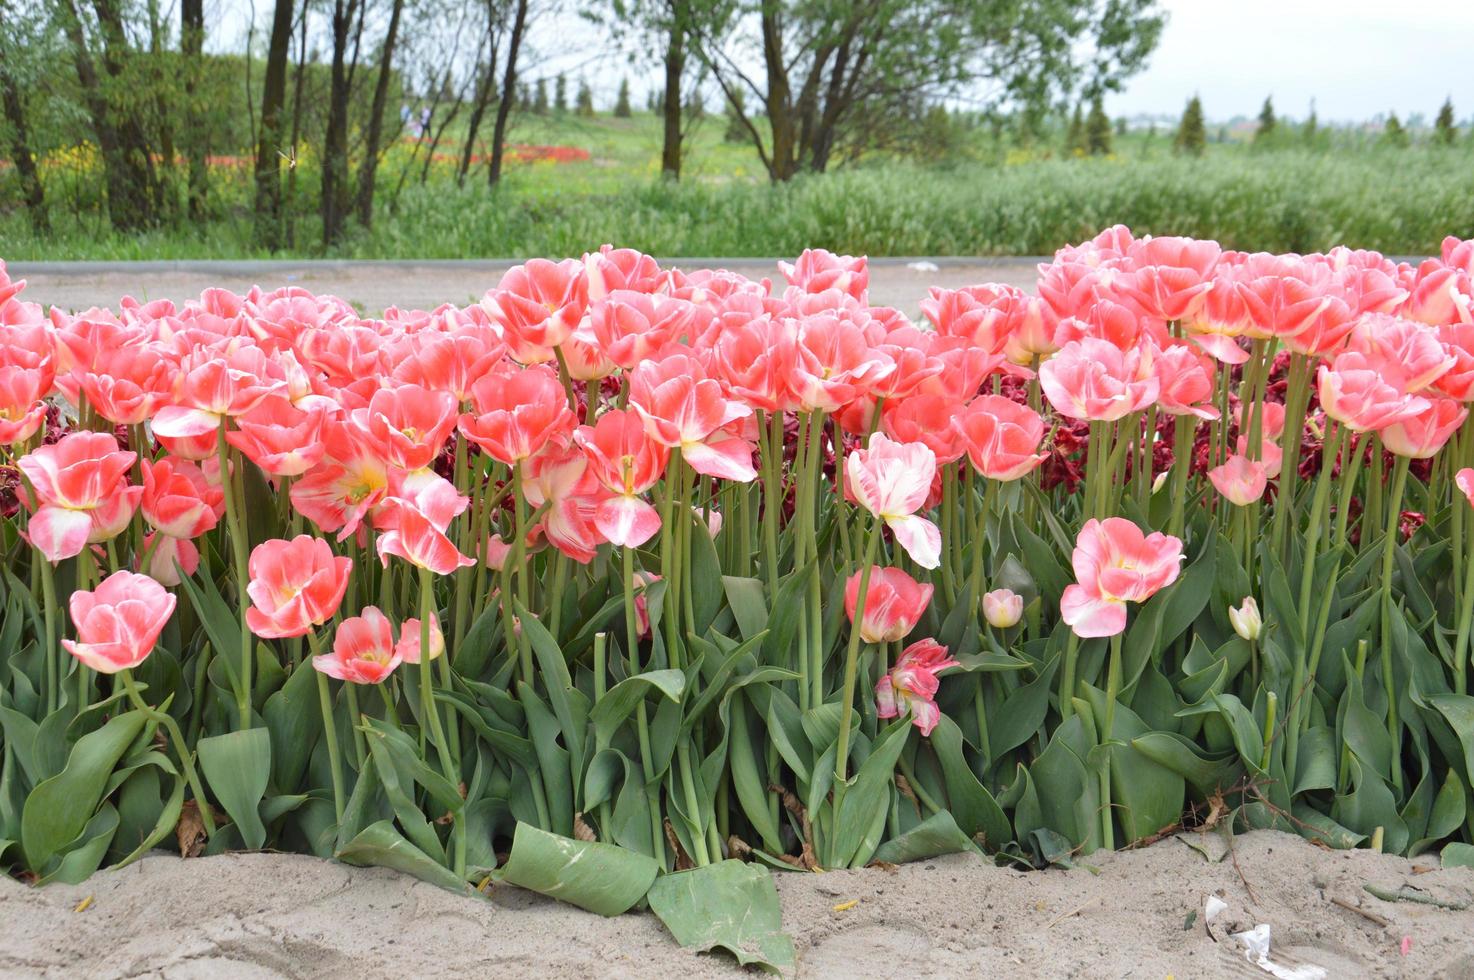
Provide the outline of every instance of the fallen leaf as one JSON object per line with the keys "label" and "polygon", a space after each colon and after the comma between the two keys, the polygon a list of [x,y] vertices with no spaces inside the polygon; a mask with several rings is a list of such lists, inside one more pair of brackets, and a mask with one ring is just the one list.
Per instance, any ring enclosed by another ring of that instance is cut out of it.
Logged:
{"label": "fallen leaf", "polygon": [[176,836],[181,857],[192,858],[199,856],[203,851],[208,839],[196,800],[189,800],[183,804],[176,830]]}
{"label": "fallen leaf", "polygon": [[75,914],[85,911],[93,904],[94,896],[89,894],[76,905],[73,910]]}
{"label": "fallen leaf", "polygon": [[844,912],[854,908],[859,904],[859,899],[852,899],[833,906],[833,912]]}

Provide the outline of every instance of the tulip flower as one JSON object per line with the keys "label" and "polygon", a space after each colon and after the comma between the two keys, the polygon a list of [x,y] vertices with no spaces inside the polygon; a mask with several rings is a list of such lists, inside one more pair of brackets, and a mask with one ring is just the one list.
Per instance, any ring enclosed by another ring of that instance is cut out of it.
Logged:
{"label": "tulip flower", "polygon": [[866,258],[834,254],[823,249],[805,249],[796,263],[778,262],[778,268],[790,284],[806,293],[813,294],[835,289],[858,300],[865,299],[869,278]]}
{"label": "tulip flower", "polygon": [[1218,419],[1219,411],[1210,404],[1214,392],[1215,374],[1212,362],[1190,345],[1183,343],[1173,343],[1159,351],[1153,362],[1153,370],[1159,383],[1158,408],[1167,414],[1177,416],[1190,414],[1205,420]]}
{"label": "tulip flower", "polygon": [[1384,379],[1405,394],[1420,393],[1457,365],[1458,359],[1440,340],[1438,331],[1422,323],[1386,315],[1367,315],[1358,320],[1349,338],[1348,348],[1364,355],[1370,363],[1380,370]]}
{"label": "tulip flower", "polygon": [[111,674],[140,665],[153,650],[176,605],[176,598],[148,576],[120,570],[105,578],[95,590],[73,592],[68,607],[77,633],[77,640],[62,639],[62,646],[83,664],[101,673]]}
{"label": "tulip flower", "polygon": [[1236,506],[1246,506],[1261,499],[1267,486],[1268,471],[1265,463],[1248,459],[1244,455],[1234,454],[1226,462],[1209,470],[1207,475],[1219,493]]}
{"label": "tulip flower", "polygon": [[660,516],[650,504],[639,497],[660,479],[668,459],[668,448],[650,437],[639,414],[632,410],[613,410],[601,415],[594,426],[581,426],[574,434],[575,441],[585,454],[592,477],[612,495],[598,503],[594,524],[610,543],[623,547],[639,547],[660,530]]}
{"label": "tulip flower", "polygon": [[875,688],[877,717],[883,719],[909,715],[913,723],[923,736],[929,736],[939,721],[942,714],[934,699],[940,684],[938,675],[942,670],[959,665],[958,661],[950,658],[946,647],[929,637],[911,645],[904,650],[892,669],[880,679]]}
{"label": "tulip flower", "polygon": [[327,450],[322,439],[325,411],[320,405],[311,404],[306,408],[300,408],[286,398],[273,396],[265,399],[249,413],[236,419],[236,429],[227,433],[227,441],[265,473],[274,476],[300,476],[318,464]]}
{"label": "tulip flower", "polygon": [[900,546],[923,568],[936,568],[940,563],[940,532],[936,525],[915,513],[924,506],[931,489],[936,470],[936,457],[923,443],[896,443],[881,433],[871,436],[868,448],[859,450],[846,458],[846,473],[849,488],[860,505],[890,528]]}
{"label": "tulip flower", "polygon": [[327,541],[303,534],[289,541],[277,539],[264,542],[253,549],[248,564],[250,581],[246,589],[251,601],[246,613],[247,624],[252,633],[263,638],[300,637],[332,618],[342,601],[353,565],[351,558],[334,555]]}
{"label": "tulip flower", "polygon": [[1235,633],[1244,640],[1252,642],[1259,639],[1262,629],[1262,619],[1256,599],[1252,596],[1246,596],[1239,607],[1229,607],[1228,616]]}
{"label": "tulip flower", "polygon": [[501,463],[513,465],[532,456],[550,444],[566,440],[571,433],[576,421],[567,404],[565,393],[554,372],[546,367],[534,366],[509,374],[499,373],[487,375],[472,385],[472,396],[475,412],[461,415],[459,424],[461,433]]}
{"label": "tulip flower", "polygon": [[1150,315],[1162,320],[1179,320],[1192,316],[1204,303],[1206,295],[1214,286],[1213,274],[1222,251],[1217,242],[1170,237],[1146,237],[1132,244],[1128,253],[1136,268],[1132,273],[1124,277],[1120,289]]}
{"label": "tulip flower", "polygon": [[752,463],[753,447],[743,440],[726,436],[721,431],[734,422],[749,416],[752,410],[735,400],[728,399],[717,381],[707,377],[698,360],[685,354],[671,354],[659,361],[648,361],[635,369],[630,378],[630,403],[643,420],[650,436],[662,445],[681,449],[681,458],[698,474],[748,483],[757,477]]}
{"label": "tulip flower", "polygon": [[404,659],[394,643],[390,621],[376,606],[366,606],[360,616],[345,618],[337,628],[331,653],[313,656],[312,666],[326,676],[358,685],[378,684],[388,678]]}
{"label": "tulip flower", "polygon": [[1456,475],[1455,481],[1457,486],[1465,495],[1468,499],[1471,507],[1474,507],[1474,468],[1462,468]]}
{"label": "tulip flower", "polygon": [[[888,567],[878,568],[872,567],[866,593],[862,618],[859,628],[861,637],[866,643],[879,644],[902,640],[914,629],[930,602],[934,592],[933,585],[919,583],[901,569]],[[856,572],[847,579],[845,594],[846,615],[853,625],[858,603],[862,572]]]}
{"label": "tulip flower", "polygon": [[1430,459],[1443,448],[1468,416],[1468,410],[1452,399],[1434,398],[1428,408],[1416,415],[1385,427],[1380,432],[1385,448],[1396,455],[1417,459]]}
{"label": "tulip flower", "polygon": [[197,546],[190,539],[173,537],[158,531],[145,535],[141,571],[165,587],[174,587],[181,584],[181,575],[192,576],[198,569],[200,557]]}
{"label": "tulip flower", "polygon": [[65,436],[55,444],[43,446],[19,460],[17,466],[30,482],[38,505],[26,528],[31,541],[52,564],[80,554],[87,544],[103,542],[119,534],[130,521],[145,488],[128,485],[126,475],[136,459],[136,453],[120,450],[113,435],[78,431]]}
{"label": "tulip flower", "polygon": [[588,278],[581,262],[571,259],[556,263],[543,259],[533,259],[507,271],[496,288],[488,291],[482,302],[488,313],[507,333],[510,339],[524,347],[551,349],[564,342],[583,318],[588,302]]}
{"label": "tulip flower", "polygon": [[469,506],[469,498],[459,494],[450,482],[432,474],[427,474],[413,482],[400,487],[396,495],[386,498],[374,517],[374,527],[380,531],[376,545],[382,563],[387,567],[390,555],[397,556],[417,567],[447,576],[459,568],[475,564],[474,559],[461,554],[445,533],[449,523]]}
{"label": "tulip flower", "polygon": [[172,437],[201,437],[216,430],[224,419],[246,414],[264,399],[285,386],[281,369],[260,349],[254,346],[232,345],[224,348],[201,348],[184,359],[175,394],[176,405],[163,407],[153,416],[152,427],[157,434]]}
{"label": "tulip flower", "polygon": [[982,598],[982,607],[985,621],[995,629],[1004,630],[1014,627],[1021,620],[1023,608],[1023,597],[1014,591],[1004,588],[985,593]]}
{"label": "tulip flower", "polygon": [[619,289],[611,292],[605,300],[594,304],[590,316],[589,337],[610,360],[625,370],[633,370],[660,350],[665,344],[686,332],[696,316],[696,306],[686,300]]}
{"label": "tulip flower", "polygon": [[1321,364],[1318,370],[1318,388],[1321,405],[1327,415],[1342,423],[1354,432],[1381,430],[1418,415],[1431,407],[1427,399],[1401,391],[1385,379],[1385,365],[1371,362],[1366,355],[1353,351],[1340,353],[1329,365]]}
{"label": "tulip flower", "polygon": [[367,408],[352,412],[352,420],[383,459],[391,465],[407,470],[426,468],[440,452],[457,422],[455,398],[447,392],[407,384],[393,389],[381,389],[374,394]]}
{"label": "tulip flower", "polygon": [[[400,629],[400,637],[394,647],[395,653],[403,663],[419,664],[422,627],[421,620],[417,618],[408,618],[402,623]],[[430,635],[429,656],[432,661],[441,656],[446,650],[445,640],[437,617],[430,619]]]}
{"label": "tulip flower", "polygon": [[969,459],[976,470],[987,478],[1006,482],[1017,479],[1034,470],[1049,454],[1037,452],[1044,435],[1043,419],[1032,409],[1002,396],[984,395],[974,400],[953,422],[962,437]]}
{"label": "tulip flower", "polygon": [[1115,421],[1156,401],[1160,387],[1159,379],[1152,373],[1152,356],[1149,349],[1135,348],[1125,351],[1104,340],[1089,337],[1066,344],[1040,368],[1040,383],[1045,395],[1056,410],[1067,417],[1097,421]]}
{"label": "tulip flower", "polygon": [[157,461],[143,460],[144,487],[141,502],[141,510],[145,520],[161,533],[174,538],[193,539],[215,527],[224,510],[224,495],[221,487],[208,481],[204,472],[193,462],[166,457]]}
{"label": "tulip flower", "polygon": [[290,492],[291,503],[300,513],[326,532],[337,531],[340,542],[355,533],[371,511],[382,503],[389,490],[389,475],[387,465],[365,442],[363,435],[355,426],[341,421],[323,424],[323,460],[293,483]]}
{"label": "tulip flower", "polygon": [[897,442],[921,442],[933,451],[939,465],[954,462],[966,452],[966,445],[955,421],[960,409],[960,402],[937,392],[920,392],[898,401],[887,401],[881,419],[881,431]]}
{"label": "tulip flower", "polygon": [[1085,523],[1078,537],[1071,560],[1078,582],[1067,586],[1061,599],[1061,616],[1078,637],[1113,637],[1126,629],[1126,602],[1143,602],[1177,579],[1182,559],[1182,542],[1178,538],[1158,532],[1145,536],[1132,521],[1114,517],[1103,521],[1093,519]]}

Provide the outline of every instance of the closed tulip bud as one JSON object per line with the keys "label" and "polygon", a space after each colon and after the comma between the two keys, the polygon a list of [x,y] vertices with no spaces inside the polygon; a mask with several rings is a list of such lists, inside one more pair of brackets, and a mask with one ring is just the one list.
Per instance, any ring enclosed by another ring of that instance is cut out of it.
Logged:
{"label": "closed tulip bud", "polygon": [[1251,596],[1247,596],[1240,607],[1229,607],[1228,616],[1237,635],[1244,639],[1252,642],[1258,639],[1262,630],[1262,620],[1257,601]]}
{"label": "closed tulip bud", "polygon": [[1007,588],[988,592],[983,596],[982,603],[983,614],[989,625],[996,629],[1003,630],[1011,628],[1021,620],[1023,606],[1023,597]]}

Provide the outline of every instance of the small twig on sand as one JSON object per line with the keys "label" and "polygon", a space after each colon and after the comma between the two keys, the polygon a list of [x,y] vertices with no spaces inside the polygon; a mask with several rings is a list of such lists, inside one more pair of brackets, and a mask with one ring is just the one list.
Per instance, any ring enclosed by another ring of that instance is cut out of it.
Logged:
{"label": "small twig on sand", "polygon": [[1240,867],[1231,835],[1227,835],[1226,839],[1229,855],[1235,871],[1238,875],[1252,903],[1257,906],[1259,904],[1257,896]]}
{"label": "small twig on sand", "polygon": [[1469,909],[1471,900],[1450,901],[1408,890],[1406,885],[1395,891],[1371,884],[1364,884],[1364,890],[1383,901],[1392,902],[1403,901],[1433,906],[1456,911]]}
{"label": "small twig on sand", "polygon": [[1384,928],[1390,927],[1391,923],[1387,918],[1375,913],[1357,906],[1339,897],[1333,896],[1328,900],[1333,904],[1341,908],[1359,915],[1368,920]]}
{"label": "small twig on sand", "polygon": [[1094,903],[1098,899],[1092,898],[1077,907],[1061,914],[1052,919],[1044,928],[1046,932],[1056,924],[1065,919],[1078,914]]}

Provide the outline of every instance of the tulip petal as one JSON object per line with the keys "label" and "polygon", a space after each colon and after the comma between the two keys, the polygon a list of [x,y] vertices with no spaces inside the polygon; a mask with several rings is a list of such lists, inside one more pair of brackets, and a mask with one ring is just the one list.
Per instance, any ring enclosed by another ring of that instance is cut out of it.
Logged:
{"label": "tulip petal", "polygon": [[752,464],[752,446],[745,441],[737,438],[728,438],[715,443],[698,442],[682,445],[682,458],[697,473],[711,477],[741,482],[750,482],[756,478],[757,473]]}
{"label": "tulip petal", "polygon": [[941,539],[939,529],[927,519],[914,515],[888,518],[886,522],[894,534],[897,541],[912,559],[924,568],[935,569],[940,565]]}
{"label": "tulip petal", "polygon": [[1078,584],[1073,584],[1065,588],[1061,598],[1061,617],[1080,638],[1107,637],[1114,636],[1124,631],[1127,619],[1125,602],[1110,599],[1090,591]]}
{"label": "tulip petal", "polygon": [[638,547],[652,538],[660,530],[660,518],[658,512],[649,504],[635,496],[619,496],[600,502],[595,515],[595,525],[610,543],[623,547]]}
{"label": "tulip petal", "polygon": [[31,518],[28,524],[28,535],[33,545],[53,564],[65,559],[79,555],[85,548],[92,529],[92,519],[87,512],[48,505],[43,505]]}
{"label": "tulip petal", "polygon": [[212,413],[201,410],[176,406],[169,406],[159,410],[150,423],[155,434],[170,438],[188,438],[204,436],[217,430],[220,423],[220,417]]}

